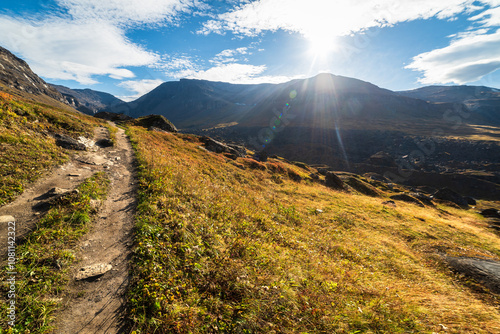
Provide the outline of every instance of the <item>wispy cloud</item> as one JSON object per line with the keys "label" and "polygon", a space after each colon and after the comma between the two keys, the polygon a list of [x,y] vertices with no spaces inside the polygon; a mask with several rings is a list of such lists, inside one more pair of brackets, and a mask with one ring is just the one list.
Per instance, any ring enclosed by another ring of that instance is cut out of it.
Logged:
{"label": "wispy cloud", "polygon": [[45,77],[52,79],[73,80],[86,85],[96,83],[95,76],[104,75],[117,79],[131,78],[135,75],[125,67],[152,65],[160,60],[158,55],[132,42],[126,37],[127,29],[139,26],[176,24],[177,17],[197,7],[206,6],[196,0],[145,0],[141,1],[129,0],[55,0],[59,7],[45,14],[43,18],[25,18],[0,15],[0,44],[26,59],[36,72]]}
{"label": "wispy cloud", "polygon": [[164,82],[161,80],[145,79],[143,80],[134,80],[122,82],[118,85],[125,88],[129,91],[133,93],[133,94],[125,96],[120,96],[121,99],[127,102],[132,101],[146,94],[157,87]]}

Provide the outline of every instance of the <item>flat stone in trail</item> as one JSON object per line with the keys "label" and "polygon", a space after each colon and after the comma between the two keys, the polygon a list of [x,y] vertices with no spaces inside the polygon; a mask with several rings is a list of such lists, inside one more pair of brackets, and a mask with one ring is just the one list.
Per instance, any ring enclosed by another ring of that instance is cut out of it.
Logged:
{"label": "flat stone in trail", "polygon": [[103,263],[99,263],[81,268],[77,273],[75,277],[76,280],[83,280],[91,278],[95,278],[103,275],[107,272],[112,269],[112,265],[107,264]]}
{"label": "flat stone in trail", "polygon": [[7,215],[3,215],[5,216],[0,216],[0,224],[12,222],[15,222],[15,218],[13,216]]}

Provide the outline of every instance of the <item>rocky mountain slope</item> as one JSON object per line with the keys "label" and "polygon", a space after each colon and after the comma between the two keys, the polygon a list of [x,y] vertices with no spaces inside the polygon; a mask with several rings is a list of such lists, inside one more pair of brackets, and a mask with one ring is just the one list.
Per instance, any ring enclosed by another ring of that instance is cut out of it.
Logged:
{"label": "rocky mountain slope", "polygon": [[17,57],[9,51],[4,48],[0,47],[0,87],[4,86],[4,89],[12,89],[34,95],[45,95],[61,102],[65,101],[61,93],[60,93],[48,84],[31,70],[28,64],[23,60]]}
{"label": "rocky mountain slope", "polygon": [[482,116],[488,124],[500,125],[500,90],[493,88],[482,86],[469,86],[464,85],[460,86],[430,86],[408,91],[403,91],[397,92],[401,95],[421,99],[432,102],[439,103],[463,103],[471,113]]}
{"label": "rocky mountain slope", "polygon": [[90,89],[71,89],[67,87],[59,85],[50,85],[55,89],[61,93],[65,99],[67,103],[76,109],[84,113],[92,115],[107,108],[112,108],[117,105],[125,102],[108,93],[97,91]]}

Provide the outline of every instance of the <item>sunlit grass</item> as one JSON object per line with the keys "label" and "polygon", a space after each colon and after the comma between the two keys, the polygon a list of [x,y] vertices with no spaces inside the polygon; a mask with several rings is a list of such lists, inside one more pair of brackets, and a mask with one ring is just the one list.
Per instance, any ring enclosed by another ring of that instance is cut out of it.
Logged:
{"label": "sunlit grass", "polygon": [[129,296],[129,312],[136,333],[196,333],[219,332],[250,333],[412,333],[439,331],[441,323],[453,332],[491,333],[499,330],[500,317],[497,309],[457,282],[440,261],[437,252],[480,256],[498,259],[500,252],[498,237],[486,229],[481,217],[476,214],[448,207],[422,208],[400,201],[395,208],[382,205],[385,197],[370,197],[352,193],[334,191],[312,181],[307,170],[276,159],[261,163],[246,159],[233,160],[198,149],[199,143],[195,136],[164,134],[131,127],[130,131],[140,164],[139,197],[133,275]]}
{"label": "sunlit grass", "polygon": [[6,204],[23,192],[26,184],[35,181],[48,169],[65,161],[68,157],[63,150],[55,145],[55,140],[51,137],[51,133],[64,133],[75,137],[82,136],[93,137],[92,128],[102,122],[89,116],[21,100],[5,93],[0,93],[0,205]]}

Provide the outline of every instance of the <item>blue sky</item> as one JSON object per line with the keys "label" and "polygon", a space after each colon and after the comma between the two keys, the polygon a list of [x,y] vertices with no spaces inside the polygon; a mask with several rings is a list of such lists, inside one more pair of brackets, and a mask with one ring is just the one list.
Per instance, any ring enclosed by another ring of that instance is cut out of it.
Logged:
{"label": "blue sky", "polygon": [[58,0],[38,1],[2,0],[0,11],[0,44],[28,62],[34,71],[49,82],[76,88],[89,88],[109,92],[128,101],[140,96],[165,81],[192,78],[239,83],[282,82],[297,78],[305,78],[323,72],[353,77],[393,90],[405,90],[432,84],[469,84],[500,88],[500,0],[467,1],[455,0],[239,0]]}

